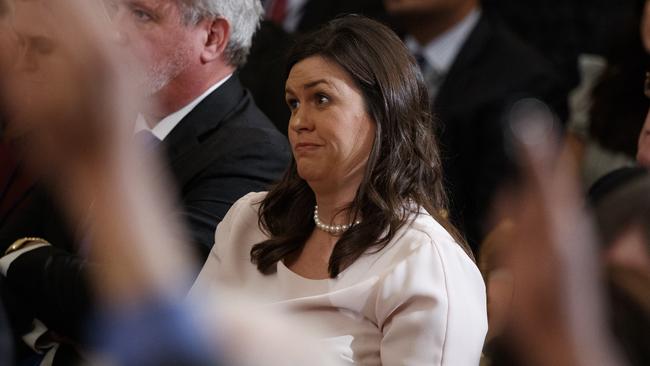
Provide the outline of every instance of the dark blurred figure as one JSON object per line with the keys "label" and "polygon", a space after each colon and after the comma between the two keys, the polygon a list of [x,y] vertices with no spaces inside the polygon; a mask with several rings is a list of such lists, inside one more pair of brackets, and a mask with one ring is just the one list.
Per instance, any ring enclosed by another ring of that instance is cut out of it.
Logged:
{"label": "dark blurred figure", "polygon": [[598,227],[603,243],[602,256],[605,264],[611,309],[609,315],[613,332],[619,342],[621,348],[631,365],[648,365],[650,361],[650,176],[646,170],[642,173],[637,172],[633,174],[619,175],[618,184],[605,194],[592,201],[595,210]]}
{"label": "dark blurred figure", "polygon": [[285,68],[286,62],[286,55],[293,41],[293,35],[269,20],[265,20],[260,23],[260,28],[255,34],[248,61],[239,71],[239,76],[243,85],[250,90],[258,106],[269,118],[280,132],[286,136],[290,112],[286,105],[284,87],[286,76]]}
{"label": "dark blurred figure", "polygon": [[420,64],[434,101],[433,113],[442,122],[439,137],[443,150],[443,164],[451,205],[451,216],[454,222],[462,228],[474,250],[487,230],[486,216],[497,187],[506,182],[514,170],[506,154],[503,120],[510,106],[519,99],[532,96],[543,100],[553,107],[563,121],[566,113],[566,92],[553,68],[542,55],[516,37],[497,19],[482,10],[478,0],[433,0],[413,2],[392,0],[384,0],[386,10],[405,35],[405,41]]}
{"label": "dark blurred figure", "polygon": [[484,9],[499,16],[517,36],[543,53],[547,59],[555,65],[560,74],[565,87],[569,90],[577,85],[579,81],[577,65],[577,60],[580,48],[584,46],[584,33],[580,31],[585,27],[587,14],[592,7],[580,7],[577,0],[483,0]]}
{"label": "dark blurred figure", "polygon": [[313,30],[323,25],[338,16],[346,14],[358,14],[378,20],[384,20],[385,14],[382,2],[377,0],[263,0],[262,2],[266,11],[266,18],[279,25],[289,33],[297,32],[302,33]]}
{"label": "dark blurred figure", "polygon": [[600,146],[610,151],[624,154],[633,159],[637,153],[637,140],[650,105],[648,98],[643,93],[645,71],[648,70],[648,55],[643,46],[640,33],[642,7],[645,1],[637,0],[637,13],[630,17],[624,32],[620,34],[618,40],[606,54],[608,65],[592,93],[593,103],[590,113],[590,119],[589,134]]}
{"label": "dark blurred figure", "polygon": [[[107,11],[118,28],[120,45],[137,56],[146,68],[136,79],[147,95],[149,104],[142,108],[139,123],[122,126],[130,132],[124,140],[133,143],[133,139],[146,138],[150,149],[161,153],[175,185],[170,198],[182,202],[179,208],[165,214],[176,216],[188,226],[191,239],[185,242],[194,255],[197,267],[204,261],[214,241],[214,230],[234,200],[247,193],[264,189],[282,174],[288,161],[289,153],[287,141],[258,109],[234,73],[244,62],[262,10],[259,0],[211,1],[211,8],[181,7],[173,0],[155,0],[156,7],[134,8],[126,1],[117,1]],[[67,341],[83,342],[87,319],[94,309],[96,298],[87,277],[98,264],[87,259],[96,249],[89,239],[90,229],[85,221],[68,222],[45,186],[41,184],[29,192],[21,207],[10,212],[0,227],[0,266],[11,290],[11,297],[20,300],[22,306],[15,308],[30,315],[29,320],[14,328],[20,334],[33,329],[31,319],[36,318]],[[63,95],[74,94],[74,83],[58,79],[71,79],[54,67],[66,67],[64,63],[49,62],[65,55],[58,43],[64,43],[50,27],[51,23],[37,24],[30,21],[34,17],[48,19],[53,10],[43,1],[11,1],[15,4],[10,31],[0,35],[9,35],[7,44],[2,43],[3,55],[16,56],[6,72],[22,82],[7,88],[7,96],[14,94],[28,95],[9,112],[13,129],[19,129],[31,122],[43,117],[52,94]],[[19,144],[29,140],[28,131],[8,131],[7,135],[27,153],[33,153],[34,144]],[[142,16],[145,20],[160,19],[149,27],[139,27]],[[71,190],[72,181],[56,182]],[[32,340],[47,338],[45,333],[39,333]],[[59,353],[50,341],[47,350]],[[3,52],[8,45],[17,51]],[[239,6],[252,12],[237,11]],[[192,280],[184,278],[186,287]],[[58,177],[60,172],[47,172]],[[39,150],[42,155],[52,155]]]}
{"label": "dark blurred figure", "polygon": [[635,159],[641,163],[645,160],[641,142],[643,137],[642,126],[650,104],[644,93],[644,76],[649,65],[649,57],[644,47],[640,32],[642,20],[641,16],[645,0],[636,0],[635,12],[630,13],[624,28],[613,31],[611,38],[617,40],[611,44],[604,58],[599,59],[594,56],[583,56],[581,61],[592,60],[581,66],[584,78],[580,88],[572,96],[572,114],[569,139],[579,161],[585,187],[589,187],[606,174],[618,168],[634,165]]}
{"label": "dark blurred figure", "polygon": [[579,81],[577,59],[580,54],[591,54],[604,55],[616,41],[616,36],[629,24],[629,17],[637,12],[635,5],[636,0],[521,0],[517,1],[503,0],[483,0],[485,10],[498,14],[508,24],[509,28],[524,40],[538,49],[552,62],[557,66],[569,88],[575,87]]}

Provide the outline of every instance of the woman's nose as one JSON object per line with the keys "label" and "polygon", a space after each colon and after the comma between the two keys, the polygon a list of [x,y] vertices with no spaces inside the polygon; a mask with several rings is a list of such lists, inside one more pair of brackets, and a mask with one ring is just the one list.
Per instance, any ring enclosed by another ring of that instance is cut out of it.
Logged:
{"label": "woman's nose", "polygon": [[313,124],[311,121],[310,115],[302,108],[298,107],[300,108],[295,109],[290,117],[289,126],[294,132],[302,132],[309,131],[313,130]]}

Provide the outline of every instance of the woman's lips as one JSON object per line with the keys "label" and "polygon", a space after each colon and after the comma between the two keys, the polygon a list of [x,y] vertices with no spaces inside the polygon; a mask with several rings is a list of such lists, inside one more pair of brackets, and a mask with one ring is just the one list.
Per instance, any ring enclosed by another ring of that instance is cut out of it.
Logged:
{"label": "woman's lips", "polygon": [[306,143],[299,143],[294,146],[294,149],[295,153],[304,153],[313,151],[323,146],[318,144],[312,143],[308,143],[304,142]]}

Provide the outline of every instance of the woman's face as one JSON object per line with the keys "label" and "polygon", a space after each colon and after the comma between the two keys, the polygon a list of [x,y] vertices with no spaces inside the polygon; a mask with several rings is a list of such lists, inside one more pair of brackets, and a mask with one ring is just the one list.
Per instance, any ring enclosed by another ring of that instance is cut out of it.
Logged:
{"label": "woman's face", "polygon": [[30,124],[58,115],[57,107],[68,97],[75,94],[70,89],[70,81],[76,71],[68,64],[65,54],[59,46],[60,42],[56,40],[62,35],[58,31],[56,14],[51,10],[56,4],[38,0],[26,1],[13,1],[13,11],[0,21],[0,47],[3,51],[0,57],[0,77],[2,81],[3,95],[12,121],[7,132],[10,137],[18,137],[31,129]]}
{"label": "woman's face", "polygon": [[367,112],[362,94],[349,74],[337,64],[319,56],[312,56],[301,61],[292,67],[286,83],[286,100],[291,112],[288,134],[299,175],[309,183],[314,189],[315,185],[329,189],[340,187],[358,187],[362,179],[369,155],[373,145],[375,132],[375,123]]}

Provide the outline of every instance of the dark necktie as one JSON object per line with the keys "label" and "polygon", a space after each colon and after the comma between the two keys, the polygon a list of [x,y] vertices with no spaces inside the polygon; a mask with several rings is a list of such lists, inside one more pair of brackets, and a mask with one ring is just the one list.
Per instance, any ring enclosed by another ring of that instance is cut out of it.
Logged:
{"label": "dark necktie", "polygon": [[420,69],[429,92],[431,101],[435,100],[438,90],[444,78],[444,74],[431,65],[421,52],[419,52],[414,54],[414,57]]}

